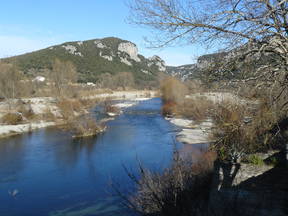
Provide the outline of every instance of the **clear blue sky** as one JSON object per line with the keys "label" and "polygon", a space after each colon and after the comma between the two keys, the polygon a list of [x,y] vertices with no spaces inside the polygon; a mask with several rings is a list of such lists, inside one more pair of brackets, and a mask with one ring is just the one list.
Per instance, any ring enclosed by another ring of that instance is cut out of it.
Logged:
{"label": "clear blue sky", "polygon": [[204,53],[206,51],[196,46],[176,47],[165,48],[161,50],[147,49],[143,37],[151,35],[149,29],[145,29],[128,24],[125,20],[129,13],[128,9],[125,4],[125,0],[7,0],[1,2],[0,23],[0,57],[6,57],[32,51],[68,41],[72,41],[83,40],[113,36],[128,40],[138,44],[139,53],[147,57],[157,54],[166,61],[167,65],[179,65],[193,63],[196,57]]}

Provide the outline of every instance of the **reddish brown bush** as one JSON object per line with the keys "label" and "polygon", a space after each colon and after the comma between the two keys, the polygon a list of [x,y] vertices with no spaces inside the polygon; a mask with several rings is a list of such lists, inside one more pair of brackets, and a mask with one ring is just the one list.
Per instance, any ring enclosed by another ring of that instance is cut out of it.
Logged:
{"label": "reddish brown bush", "polygon": [[162,115],[167,116],[171,116],[175,114],[177,109],[177,104],[171,101],[168,101],[167,103],[166,101],[162,107],[161,111]]}

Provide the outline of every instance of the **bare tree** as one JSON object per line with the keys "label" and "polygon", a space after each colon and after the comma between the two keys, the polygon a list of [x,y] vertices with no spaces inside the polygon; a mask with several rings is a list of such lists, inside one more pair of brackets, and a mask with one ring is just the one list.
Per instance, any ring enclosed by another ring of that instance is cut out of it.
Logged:
{"label": "bare tree", "polygon": [[115,86],[120,87],[125,90],[126,89],[130,87],[130,88],[134,86],[135,82],[134,81],[134,77],[132,73],[130,72],[119,72],[121,73],[117,73],[114,78],[115,82]]}
{"label": "bare tree", "polygon": [[[235,81],[241,81],[245,82],[257,80],[257,87],[264,87],[271,90],[272,101],[278,101],[282,97],[280,109],[288,109],[288,99],[284,96],[288,94],[288,33],[288,0],[179,0],[130,0],[129,6],[131,10],[131,15],[129,19],[132,23],[150,27],[155,30],[155,36],[153,40],[149,40],[154,47],[160,47],[172,44],[176,42],[197,43],[212,46],[229,51],[234,50],[224,60],[222,65],[229,66],[227,71],[233,73],[231,69],[231,62],[241,62],[245,64],[250,61],[256,62],[253,73],[246,73]],[[216,71],[222,76],[225,70],[221,69]],[[267,57],[269,61],[263,61],[263,57]]]}
{"label": "bare tree", "polygon": [[62,62],[58,59],[55,59],[55,60],[52,66],[51,77],[52,80],[54,84],[58,95],[64,94],[63,93],[64,89],[70,84],[77,81],[77,72],[75,66],[70,62]]}
{"label": "bare tree", "polygon": [[2,96],[8,98],[13,98],[18,97],[21,91],[21,89],[19,89],[20,81],[22,77],[22,75],[19,71],[14,65],[5,63],[0,63],[0,96]]}

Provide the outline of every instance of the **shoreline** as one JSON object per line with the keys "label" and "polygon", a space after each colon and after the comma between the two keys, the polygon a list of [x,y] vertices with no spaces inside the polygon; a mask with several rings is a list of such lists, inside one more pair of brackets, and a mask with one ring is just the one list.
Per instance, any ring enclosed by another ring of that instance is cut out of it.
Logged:
{"label": "shoreline", "polygon": [[[139,102],[144,100],[148,100],[156,96],[157,92],[155,91],[144,91],[116,91],[111,93],[107,93],[90,96],[83,98],[87,100],[100,99],[106,100],[108,97],[110,101],[111,100],[120,100],[122,99],[127,102],[118,103],[114,105],[121,110],[138,104]],[[9,110],[9,103],[16,103],[20,100],[26,103],[30,103],[32,111],[36,114],[46,114],[48,109],[56,118],[59,117],[60,113],[59,109],[56,105],[57,99],[52,97],[37,97],[35,98],[26,98],[12,99],[8,101],[4,101],[0,103],[0,118],[3,114]],[[42,119],[37,121],[31,121],[26,123],[22,123],[14,125],[8,124],[0,124],[0,139],[25,133],[33,131],[38,129],[56,126],[64,123],[65,120],[55,121],[46,121]],[[83,111],[88,112],[88,108]],[[112,120],[113,118],[108,119]]]}
{"label": "shoreline", "polygon": [[208,119],[200,123],[196,123],[195,121],[183,118],[173,117],[171,118],[165,118],[166,120],[175,125],[181,128],[181,131],[176,134],[176,140],[184,144],[190,144],[188,145],[199,144],[208,144],[213,142],[214,141],[210,139],[209,134],[209,133],[213,126],[212,120]]}

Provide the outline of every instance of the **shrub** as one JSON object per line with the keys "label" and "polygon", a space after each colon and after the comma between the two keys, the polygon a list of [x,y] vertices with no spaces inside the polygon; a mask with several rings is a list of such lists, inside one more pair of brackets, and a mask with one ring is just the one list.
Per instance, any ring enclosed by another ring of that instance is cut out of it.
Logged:
{"label": "shrub", "polygon": [[16,125],[22,122],[23,121],[23,117],[21,113],[9,113],[5,114],[2,118],[3,119],[1,119],[4,124],[12,125]]}
{"label": "shrub", "polygon": [[253,164],[253,165],[262,166],[264,165],[264,162],[262,158],[254,154],[252,155],[247,158],[247,162]]}
{"label": "shrub", "polygon": [[78,121],[73,121],[67,124],[66,126],[66,130],[68,130],[72,132],[73,139],[74,138],[79,138],[91,136],[94,136],[100,133],[104,130],[104,128],[96,123],[93,119],[87,117],[82,119]]}
{"label": "shrub", "polygon": [[0,96],[8,98],[13,98],[18,97],[21,95],[21,91],[24,89],[19,88],[20,82],[23,77],[23,75],[18,69],[15,65],[6,63],[0,62],[0,90],[1,94]]}
{"label": "shrub", "polygon": [[176,110],[176,114],[182,117],[188,118],[198,122],[205,120],[209,114],[213,106],[213,103],[205,98],[206,97],[198,97],[194,98],[188,98],[184,100],[183,104],[177,106]]}
{"label": "shrub", "polygon": [[74,115],[77,113],[79,113],[84,110],[83,105],[80,100],[65,99],[61,99],[57,104],[58,108],[59,108],[63,118],[67,120],[72,118],[76,116]]}
{"label": "shrub", "polygon": [[161,81],[160,85],[160,89],[163,101],[164,101],[164,103],[168,102],[172,102],[177,104],[181,104],[183,101],[187,92],[187,89],[185,85],[180,81],[175,78],[171,77],[168,77]]}
{"label": "shrub", "polygon": [[140,181],[133,175],[129,174],[131,178],[135,181],[138,187],[138,192],[133,198],[129,199],[129,206],[143,215],[197,215],[208,211],[208,204],[210,191],[210,187],[212,180],[212,172],[214,157],[212,157],[213,154],[209,153],[196,163],[192,164],[192,161],[185,159],[181,159],[177,152],[174,158],[172,167],[165,170],[163,174],[154,173],[144,169],[140,165]]}
{"label": "shrub", "polygon": [[272,108],[264,103],[260,104],[256,111],[249,111],[248,106],[226,103],[217,106],[214,110],[213,118],[214,120],[215,126],[213,134],[217,141],[214,145],[224,158],[222,159],[237,161],[245,154],[249,154],[270,149],[277,145],[279,134],[272,131],[272,128],[276,125],[278,120],[277,113],[273,112]]}
{"label": "shrub", "polygon": [[177,109],[177,104],[171,101],[167,101],[167,103],[166,101],[162,107],[161,111],[162,115],[167,116],[171,116],[175,114]]}
{"label": "shrub", "polygon": [[112,105],[111,101],[107,100],[104,102],[104,107],[105,113],[118,113],[120,112],[120,108],[117,107]]}
{"label": "shrub", "polygon": [[30,119],[30,120],[35,118],[36,116],[31,106],[30,102],[26,103],[22,102],[24,101],[18,100],[16,110],[17,108],[17,112],[21,113],[26,119]]}

